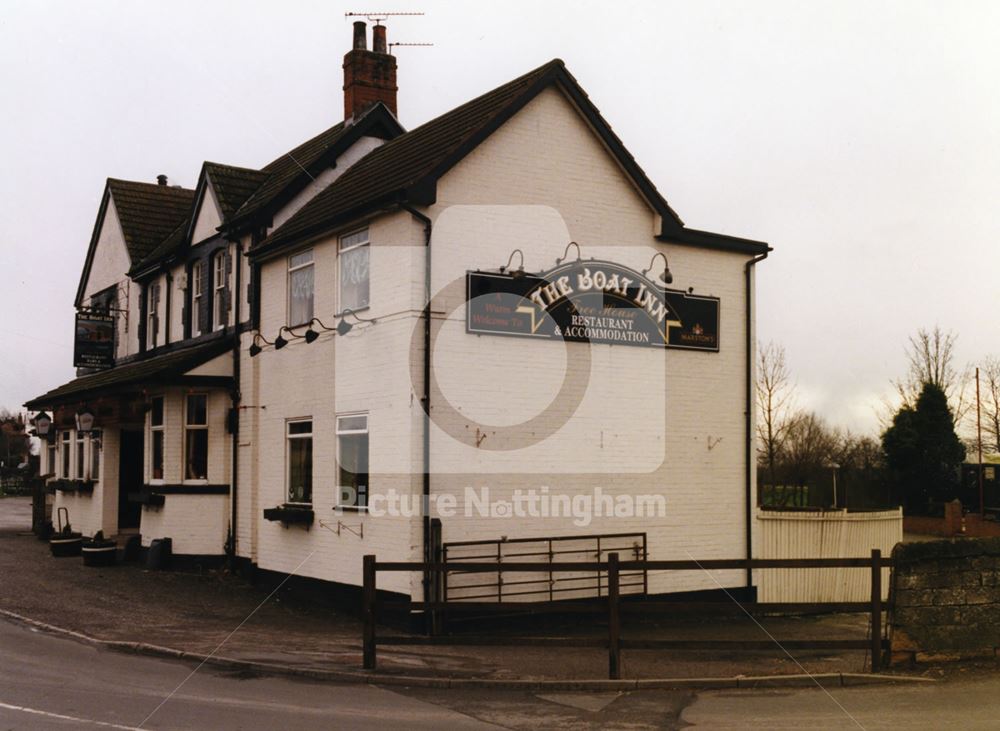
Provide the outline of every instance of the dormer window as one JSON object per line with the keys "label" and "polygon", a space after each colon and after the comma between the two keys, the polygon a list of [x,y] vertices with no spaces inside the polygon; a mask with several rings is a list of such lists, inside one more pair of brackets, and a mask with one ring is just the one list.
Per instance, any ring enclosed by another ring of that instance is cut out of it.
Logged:
{"label": "dormer window", "polygon": [[212,330],[218,330],[228,325],[228,306],[226,294],[228,279],[228,270],[226,266],[226,251],[220,251],[214,256],[213,263],[213,321]]}
{"label": "dormer window", "polygon": [[147,339],[147,347],[151,349],[156,347],[158,339],[159,325],[160,283],[157,282],[150,285],[148,290]]}

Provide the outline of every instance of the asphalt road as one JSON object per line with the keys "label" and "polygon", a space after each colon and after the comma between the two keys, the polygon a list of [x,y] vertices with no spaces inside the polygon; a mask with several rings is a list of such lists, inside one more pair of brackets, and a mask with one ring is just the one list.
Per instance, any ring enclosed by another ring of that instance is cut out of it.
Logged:
{"label": "asphalt road", "polygon": [[951,728],[971,731],[1000,728],[1000,673],[979,673],[973,678],[931,684],[837,688],[827,692],[815,688],[704,692],[646,691],[627,693],[534,693],[485,689],[470,691],[342,685],[223,672],[205,666],[192,675],[195,664],[111,652],[0,620],[0,730],[82,729],[215,730],[256,729],[450,729],[594,729],[876,729],[905,728],[909,730]]}
{"label": "asphalt road", "polygon": [[470,731],[498,728],[456,711],[370,685],[335,685],[277,678],[244,677],[203,668],[183,684],[196,665],[99,650],[89,645],[42,633],[0,620],[0,730],[81,729],[208,729],[222,731],[241,729],[387,729],[466,729]]}

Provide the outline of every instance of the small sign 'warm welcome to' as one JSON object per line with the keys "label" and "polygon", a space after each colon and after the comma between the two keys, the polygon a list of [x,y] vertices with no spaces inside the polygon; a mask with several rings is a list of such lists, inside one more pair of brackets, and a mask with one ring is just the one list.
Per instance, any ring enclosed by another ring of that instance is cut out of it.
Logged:
{"label": "small sign 'warm welcome to'", "polygon": [[515,336],[635,346],[719,351],[719,299],[663,288],[640,273],[612,262],[581,259],[542,273],[520,275],[478,272],[467,272],[467,331],[472,333]]}

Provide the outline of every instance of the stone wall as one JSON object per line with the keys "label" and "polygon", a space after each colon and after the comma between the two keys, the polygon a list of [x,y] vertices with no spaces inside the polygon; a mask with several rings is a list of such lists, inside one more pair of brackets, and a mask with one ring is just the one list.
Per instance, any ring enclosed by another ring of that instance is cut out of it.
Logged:
{"label": "stone wall", "polygon": [[1000,538],[981,538],[898,544],[893,552],[894,568],[892,584],[890,626],[893,662],[995,654],[1000,645]]}

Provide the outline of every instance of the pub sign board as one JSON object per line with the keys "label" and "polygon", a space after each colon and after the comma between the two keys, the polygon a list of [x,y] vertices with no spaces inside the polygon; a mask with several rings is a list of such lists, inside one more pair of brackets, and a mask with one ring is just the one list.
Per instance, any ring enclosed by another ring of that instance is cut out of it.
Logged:
{"label": "pub sign board", "polygon": [[106,369],[114,366],[114,358],[115,321],[113,316],[104,313],[85,310],[76,312],[74,347],[74,368]]}
{"label": "pub sign board", "polygon": [[612,262],[596,260],[577,260],[538,274],[520,274],[467,271],[467,332],[474,333],[634,346],[719,352],[719,299],[665,288],[636,271]]}

